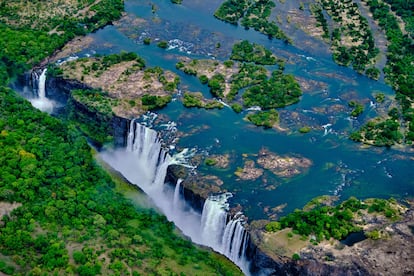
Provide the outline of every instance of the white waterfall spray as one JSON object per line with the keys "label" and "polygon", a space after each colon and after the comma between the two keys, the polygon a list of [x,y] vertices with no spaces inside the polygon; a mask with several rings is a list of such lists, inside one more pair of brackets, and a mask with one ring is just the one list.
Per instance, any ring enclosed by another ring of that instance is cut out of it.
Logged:
{"label": "white waterfall spray", "polygon": [[47,69],[45,68],[42,72],[40,76],[38,76],[35,72],[34,74],[33,81],[37,81],[37,98],[35,98],[31,100],[30,101],[34,107],[40,110],[45,112],[50,113],[53,111],[53,102],[46,98],[46,77]]}
{"label": "white waterfall spray", "polygon": [[177,164],[191,168],[187,161],[194,153],[186,149],[177,154],[170,156],[162,146],[157,132],[140,124],[133,120],[129,128],[126,149],[102,153],[102,158],[114,168],[122,173],[130,182],[135,184],[146,192],[163,212],[169,220],[174,222],[183,233],[191,238],[193,242],[211,247],[216,251],[225,255],[241,268],[245,274],[249,274],[248,265],[245,256],[245,252],[248,241],[248,234],[243,225],[243,218],[242,214],[237,214],[234,219],[230,219],[228,213],[229,206],[227,202],[228,198],[233,196],[229,193],[209,197],[206,201],[201,215],[186,204],[185,199],[181,196],[182,186],[179,178],[174,189],[164,183],[168,166],[173,164]]}
{"label": "white waterfall spray", "polygon": [[176,185],[174,192],[173,203],[173,208],[176,210],[180,208],[181,206],[180,202],[181,198],[180,189],[181,191],[181,184],[183,180],[182,179],[178,179]]}
{"label": "white waterfall spray", "polygon": [[201,229],[203,244],[207,245],[226,256],[237,265],[238,265],[247,276],[249,273],[249,264],[246,258],[246,250],[249,239],[248,233],[243,225],[244,221],[244,217],[241,213],[237,213],[231,220],[228,215],[228,209],[229,205],[227,201],[232,195],[229,192],[218,196],[210,196],[205,202],[202,214],[201,225]]}

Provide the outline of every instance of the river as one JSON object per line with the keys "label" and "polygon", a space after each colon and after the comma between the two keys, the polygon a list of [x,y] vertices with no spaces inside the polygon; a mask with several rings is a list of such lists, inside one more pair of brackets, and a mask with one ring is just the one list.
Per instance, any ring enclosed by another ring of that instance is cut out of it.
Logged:
{"label": "river", "polygon": [[[229,199],[231,206],[242,205],[244,214],[251,220],[269,218],[275,215],[271,208],[287,204],[277,215],[283,215],[303,206],[314,197],[322,195],[337,195],[341,201],[352,196],[362,199],[373,197],[401,199],[414,196],[414,186],[413,153],[405,149],[365,147],[348,139],[347,135],[369,119],[375,117],[382,108],[375,102],[374,93],[382,92],[388,98],[393,95],[392,89],[381,81],[374,81],[356,73],[350,69],[336,65],[332,60],[329,52],[302,46],[299,38],[292,47],[277,40],[270,40],[265,36],[254,31],[224,23],[214,18],[213,13],[221,1],[183,1],[183,5],[173,5],[170,1],[152,0],[152,5],[147,1],[124,1],[127,15],[119,22],[89,35],[94,41],[78,55],[117,53],[122,50],[135,52],[144,58],[149,66],[159,66],[174,72],[181,77],[180,90],[200,91],[207,97],[211,97],[207,87],[200,84],[196,77],[186,75],[176,69],[175,64],[182,57],[228,60],[233,42],[245,39],[265,46],[278,56],[287,60],[285,72],[315,84],[305,91],[299,103],[279,110],[282,126],[286,131],[256,127],[244,120],[245,112],[237,114],[228,107],[218,110],[188,109],[183,107],[179,97],[157,113],[167,121],[175,121],[179,132],[185,134],[175,143],[175,148],[189,148],[205,155],[220,154],[229,154],[231,162],[227,169],[219,169],[201,164],[196,170],[201,173],[215,175],[224,181],[221,189],[232,193],[233,197]],[[259,151],[264,148],[283,156],[298,156],[310,159],[313,165],[304,173],[291,178],[278,177],[267,170],[257,181],[239,180],[234,172],[248,160],[257,162]],[[364,104],[365,111],[358,119],[350,118],[349,100],[356,100]],[[156,46],[156,41],[169,40],[171,48],[165,50]],[[311,125],[312,131],[301,135],[297,130],[304,125]],[[142,39],[149,36],[153,41],[150,45],[143,45]],[[308,41],[314,38],[306,37]]]}

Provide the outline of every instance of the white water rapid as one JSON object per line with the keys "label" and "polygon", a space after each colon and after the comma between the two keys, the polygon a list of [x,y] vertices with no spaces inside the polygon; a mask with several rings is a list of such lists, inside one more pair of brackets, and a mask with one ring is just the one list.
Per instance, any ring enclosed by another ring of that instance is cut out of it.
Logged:
{"label": "white water rapid", "polygon": [[186,161],[192,153],[186,150],[172,156],[161,146],[161,142],[157,132],[138,123],[133,120],[130,125],[127,140],[126,148],[102,152],[102,158],[114,168],[120,172],[132,183],[138,186],[148,194],[158,207],[182,232],[196,243],[209,246],[216,251],[225,255],[243,270],[244,274],[249,275],[249,264],[245,257],[245,253],[248,242],[249,236],[243,225],[243,214],[237,214],[232,220],[228,214],[229,205],[227,201],[232,195],[228,193],[216,196],[210,196],[205,202],[201,215],[186,203],[182,195],[181,178],[177,181],[175,189],[168,185],[164,185],[168,165],[177,164],[192,168]]}
{"label": "white water rapid", "polygon": [[46,97],[46,77],[47,69],[45,68],[42,72],[40,76],[37,76],[36,72],[35,74],[35,81],[37,81],[37,88],[38,86],[37,94],[37,98],[31,99],[30,101],[33,106],[38,109],[44,112],[51,113],[52,113],[53,109],[53,102]]}

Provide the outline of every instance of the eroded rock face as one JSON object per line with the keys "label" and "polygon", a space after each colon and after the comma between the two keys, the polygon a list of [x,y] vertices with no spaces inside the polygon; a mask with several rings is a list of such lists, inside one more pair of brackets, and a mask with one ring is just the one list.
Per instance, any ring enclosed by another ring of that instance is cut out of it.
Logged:
{"label": "eroded rock face", "polygon": [[276,175],[280,177],[292,177],[302,173],[312,165],[312,160],[302,157],[285,156],[281,156],[271,152],[266,149],[262,149],[259,153],[259,157],[257,163],[264,168],[270,170]]}

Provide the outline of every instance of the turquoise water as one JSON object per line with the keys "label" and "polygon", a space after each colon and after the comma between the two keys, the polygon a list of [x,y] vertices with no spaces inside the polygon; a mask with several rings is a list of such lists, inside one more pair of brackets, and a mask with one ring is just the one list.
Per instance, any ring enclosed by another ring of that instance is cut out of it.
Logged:
{"label": "turquoise water", "polygon": [[[333,63],[329,53],[314,49],[301,49],[276,40],[271,40],[257,32],[226,24],[213,17],[214,10],[222,1],[184,1],[183,5],[173,5],[169,1],[153,0],[157,10],[154,14],[148,1],[125,1],[127,15],[133,19],[140,18],[146,20],[137,25],[127,23],[103,28],[90,36],[94,38],[94,43],[82,53],[117,53],[123,50],[136,52],[146,60],[148,66],[158,66],[176,72],[181,78],[181,90],[200,91],[210,98],[207,87],[200,84],[198,80],[174,69],[179,57],[228,59],[233,42],[245,39],[264,45],[277,55],[287,60],[286,72],[308,81],[312,80],[320,82],[306,91],[299,103],[279,110],[281,118],[281,127],[288,131],[257,128],[243,119],[247,112],[237,114],[227,107],[220,110],[186,109],[178,99],[159,112],[164,117],[177,123],[178,130],[186,134],[178,140],[177,148],[195,148],[200,154],[230,154],[232,162],[228,169],[222,170],[200,165],[197,171],[220,177],[224,182],[222,188],[233,193],[232,205],[242,204],[244,213],[251,219],[266,218],[272,214],[271,208],[283,204],[287,205],[279,215],[285,214],[303,206],[314,197],[322,195],[338,195],[341,200],[353,196],[360,198],[377,197],[385,198],[394,197],[400,199],[414,196],[413,152],[373,147],[364,148],[346,138],[348,134],[370,118],[376,116],[381,106],[375,108],[369,104],[375,101],[373,94],[379,91],[388,95],[394,95],[390,87],[381,82],[374,81]],[[278,177],[267,171],[256,181],[239,181],[234,173],[238,167],[242,167],[245,160],[257,161],[257,155],[263,147],[280,155],[302,156],[311,159],[314,164],[304,174],[288,179]],[[157,40],[181,39],[188,47],[182,51],[178,49],[164,50],[157,47],[155,42],[147,47],[140,42],[145,35]],[[356,100],[364,104],[366,110],[358,120],[348,118],[351,110],[347,107],[348,100]],[[307,134],[299,134],[298,128],[309,124],[313,130]],[[215,46],[217,41],[222,45],[218,50]],[[321,125],[332,124],[325,130]]]}

